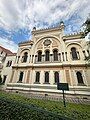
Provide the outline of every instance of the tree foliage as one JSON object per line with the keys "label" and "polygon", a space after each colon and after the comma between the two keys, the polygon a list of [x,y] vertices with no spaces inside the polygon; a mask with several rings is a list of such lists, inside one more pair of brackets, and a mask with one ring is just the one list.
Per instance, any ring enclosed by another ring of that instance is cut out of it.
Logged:
{"label": "tree foliage", "polygon": [[85,32],[84,30],[86,36],[90,31],[90,18],[87,18],[87,19],[84,24],[85,26]]}
{"label": "tree foliage", "polygon": [[[90,31],[90,17],[88,17],[84,24],[85,26],[84,34],[86,37],[88,33],[89,35]],[[85,59],[89,65],[90,63],[90,49],[89,51],[90,47],[90,34],[88,39],[89,39],[88,45],[89,55],[85,57],[87,58]]]}

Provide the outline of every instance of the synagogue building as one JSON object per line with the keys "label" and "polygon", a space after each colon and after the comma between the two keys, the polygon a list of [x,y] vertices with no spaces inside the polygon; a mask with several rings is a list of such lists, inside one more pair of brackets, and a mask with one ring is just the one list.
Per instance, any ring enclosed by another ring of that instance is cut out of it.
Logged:
{"label": "synagogue building", "polygon": [[85,57],[90,55],[90,48],[87,47],[87,42],[84,37],[84,33],[82,32],[66,35],[64,33],[64,27],[65,29],[64,23],[62,23],[57,27],[56,27],[45,29],[43,29],[37,30],[35,26],[32,31],[32,39],[28,41],[23,42],[18,44],[18,49],[15,60],[12,66],[12,69],[11,76],[7,84],[6,89],[9,90],[28,91],[46,93],[44,92],[53,93],[57,93],[61,92],[57,89],[57,83],[67,83],[69,84],[69,88],[70,90],[66,92],[72,94],[84,94],[89,95],[90,85],[90,67],[86,62]]}

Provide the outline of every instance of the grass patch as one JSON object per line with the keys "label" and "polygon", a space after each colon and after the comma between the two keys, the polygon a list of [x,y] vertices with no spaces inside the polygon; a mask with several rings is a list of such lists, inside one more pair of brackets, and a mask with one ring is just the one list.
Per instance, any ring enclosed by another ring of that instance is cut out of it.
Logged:
{"label": "grass patch", "polygon": [[[41,109],[40,113],[38,112],[39,113],[38,116],[40,115],[41,117],[41,111],[47,115],[48,115],[49,112],[51,114],[48,116],[52,116],[51,118],[46,117],[46,118],[43,119],[51,120],[49,119],[55,120],[57,120],[62,119],[62,115],[63,116],[63,120],[66,116],[67,118],[66,120],[69,118],[70,120],[70,118],[74,120],[90,120],[90,105],[75,104],[73,103],[67,103],[67,107],[65,108],[64,109],[63,104],[62,102],[54,101],[45,100],[33,99],[27,98],[21,95],[14,93],[13,94],[4,92],[0,92],[0,98],[5,100],[9,100],[10,102],[14,104],[14,101],[16,106],[18,105],[16,104],[20,104],[20,105],[25,107],[24,105],[34,106],[35,109],[34,110],[36,109],[35,113],[37,114],[38,108]],[[31,110],[33,109],[27,109],[26,111],[28,110],[30,114],[30,111],[29,110],[33,111]],[[58,117],[59,118],[55,119],[56,117],[57,115]],[[40,120],[44,120],[40,118],[39,119]],[[38,120],[38,119],[34,119],[34,120]],[[19,120],[24,120],[22,119],[21,119]],[[30,120],[28,119],[27,119],[25,120]],[[53,115],[52,114],[53,112]]]}

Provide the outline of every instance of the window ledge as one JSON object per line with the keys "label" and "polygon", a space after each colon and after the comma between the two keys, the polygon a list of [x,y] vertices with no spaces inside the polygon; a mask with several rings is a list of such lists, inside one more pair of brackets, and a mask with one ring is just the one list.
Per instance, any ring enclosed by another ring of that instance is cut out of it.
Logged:
{"label": "window ledge", "polygon": [[51,84],[49,82],[45,82],[42,84]]}
{"label": "window ledge", "polygon": [[83,83],[78,83],[77,86],[87,86]]}
{"label": "window ledge", "polygon": [[55,85],[57,85],[57,83],[52,83]]}
{"label": "window ledge", "polygon": [[77,61],[81,59],[79,59],[72,59],[72,61]]}
{"label": "window ledge", "polygon": [[34,82],[34,84],[40,84],[40,82]]}
{"label": "window ledge", "polygon": [[17,81],[17,83],[22,83],[22,81]]}

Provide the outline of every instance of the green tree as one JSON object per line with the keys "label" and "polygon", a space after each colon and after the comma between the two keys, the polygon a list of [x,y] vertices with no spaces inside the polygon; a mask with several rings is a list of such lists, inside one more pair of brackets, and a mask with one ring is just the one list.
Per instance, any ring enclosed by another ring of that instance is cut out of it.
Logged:
{"label": "green tree", "polygon": [[87,45],[88,45],[89,55],[87,58],[86,56],[86,60],[88,64],[90,64],[90,13],[89,16],[83,25],[85,26],[84,34],[85,38],[88,34],[89,38],[88,36],[89,41]]}
{"label": "green tree", "polygon": [[85,31],[84,29],[85,37],[90,31],[90,18],[89,16],[83,25],[85,26]]}

